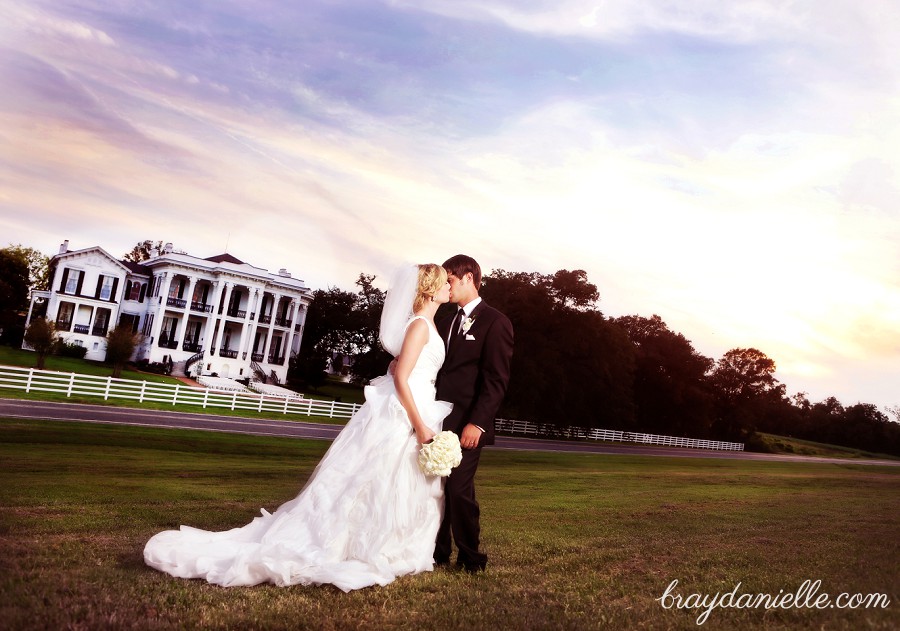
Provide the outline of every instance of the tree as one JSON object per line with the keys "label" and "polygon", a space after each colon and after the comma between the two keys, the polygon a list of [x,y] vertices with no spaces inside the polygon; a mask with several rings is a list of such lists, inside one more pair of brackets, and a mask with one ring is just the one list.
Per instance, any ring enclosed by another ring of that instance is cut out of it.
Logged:
{"label": "tree", "polygon": [[24,335],[24,342],[33,349],[37,356],[37,360],[36,369],[43,369],[47,355],[51,354],[55,347],[58,341],[56,328],[54,323],[44,318],[33,318]]}
{"label": "tree", "polygon": [[28,303],[29,271],[28,264],[24,258],[8,247],[0,251],[0,339],[7,343],[16,344],[22,339],[22,324]]}
{"label": "tree", "polygon": [[500,412],[503,416],[553,425],[591,427],[630,428],[633,420],[631,391],[633,351],[625,333],[588,305],[597,299],[596,288],[588,283],[582,272],[561,271],[553,275],[495,270],[484,278],[481,294],[488,303],[497,308],[510,318],[515,332],[515,345],[511,365],[511,376],[506,398]]}
{"label": "tree", "polygon": [[307,315],[300,351],[292,365],[292,376],[305,382],[311,387],[316,387],[320,371],[324,369],[324,362],[338,353],[352,358],[351,374],[355,382],[362,382],[385,373],[392,357],[381,348],[379,341],[380,315],[383,308],[385,293],[374,286],[375,275],[360,274],[355,284],[359,289],[357,293],[347,292],[335,287],[315,291]]}
{"label": "tree", "polygon": [[713,367],[713,360],[700,354],[683,335],[673,332],[657,314],[649,318],[633,315],[616,318],[614,322],[626,331],[635,351],[634,397],[636,412],[636,428],[646,432],[703,438],[708,437],[713,418],[713,400],[706,373]]}
{"label": "tree", "polygon": [[28,281],[29,291],[49,289],[49,264],[50,258],[36,249],[19,245],[11,245],[2,250],[25,262],[28,269]]}
{"label": "tree", "polygon": [[112,376],[116,378],[120,377],[123,368],[132,355],[139,341],[139,335],[132,332],[131,327],[121,326],[109,331],[106,337],[106,363],[112,364],[113,368]]}
{"label": "tree", "polygon": [[717,403],[717,413],[713,431],[719,438],[737,440],[745,438],[757,429],[759,422],[775,409],[790,405],[785,396],[785,386],[774,377],[776,366],[774,361],[755,348],[737,348],[729,351],[719,360],[710,375],[710,381],[713,386]]}
{"label": "tree", "polygon": [[583,270],[559,270],[551,277],[545,277],[541,280],[547,283],[550,296],[562,307],[578,310],[591,310],[600,297],[596,285],[589,283],[587,279],[587,273]]}
{"label": "tree", "polygon": [[351,364],[351,376],[354,383],[364,383],[385,373],[393,357],[382,348],[379,340],[380,322],[386,294],[372,285],[376,276],[360,273],[356,283],[359,288],[354,313],[354,326],[357,331],[356,346],[358,350]]}
{"label": "tree", "polygon": [[154,250],[158,253],[163,249],[163,240],[154,241],[150,240],[145,240],[136,244],[131,251],[124,255],[124,260],[136,263],[140,263],[151,258],[151,251]]}

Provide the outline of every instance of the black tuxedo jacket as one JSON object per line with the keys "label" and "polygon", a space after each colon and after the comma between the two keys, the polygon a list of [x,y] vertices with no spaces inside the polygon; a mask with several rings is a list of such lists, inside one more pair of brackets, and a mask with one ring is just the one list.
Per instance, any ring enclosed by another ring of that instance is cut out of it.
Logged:
{"label": "black tuxedo jacket", "polygon": [[[474,309],[471,316],[472,324],[468,331],[458,333],[451,342],[444,362],[437,378],[437,399],[453,403],[453,409],[444,421],[443,428],[460,434],[467,423],[472,423],[484,429],[479,445],[494,444],[495,428],[495,417],[504,398],[507,387],[514,339],[513,328],[508,318],[497,310],[489,306],[482,300]],[[437,323],[437,329],[443,340],[446,340],[456,311]]]}

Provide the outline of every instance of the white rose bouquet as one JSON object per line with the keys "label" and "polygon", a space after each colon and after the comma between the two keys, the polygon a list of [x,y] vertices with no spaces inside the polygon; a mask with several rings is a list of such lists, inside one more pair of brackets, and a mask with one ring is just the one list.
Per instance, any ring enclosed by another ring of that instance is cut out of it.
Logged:
{"label": "white rose bouquet", "polygon": [[445,477],[449,475],[452,468],[460,464],[462,457],[462,453],[459,440],[455,433],[446,430],[435,435],[431,442],[424,444],[421,448],[418,458],[419,469],[427,475],[432,475]]}

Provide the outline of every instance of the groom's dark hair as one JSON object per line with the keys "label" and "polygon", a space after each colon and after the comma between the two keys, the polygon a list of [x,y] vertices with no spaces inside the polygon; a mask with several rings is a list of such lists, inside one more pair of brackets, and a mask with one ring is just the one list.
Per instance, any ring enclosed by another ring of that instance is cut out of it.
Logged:
{"label": "groom's dark hair", "polygon": [[461,254],[457,254],[446,261],[442,264],[448,274],[452,274],[458,278],[462,278],[467,273],[471,273],[476,289],[480,289],[482,277],[481,269],[478,263],[472,257]]}

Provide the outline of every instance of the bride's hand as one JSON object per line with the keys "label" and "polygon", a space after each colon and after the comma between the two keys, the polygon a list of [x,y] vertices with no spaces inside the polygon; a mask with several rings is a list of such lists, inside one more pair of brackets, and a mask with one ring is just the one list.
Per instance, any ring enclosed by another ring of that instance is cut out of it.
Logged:
{"label": "bride's hand", "polygon": [[424,445],[432,440],[436,434],[431,429],[424,425],[421,429],[416,431],[417,440],[420,445]]}

